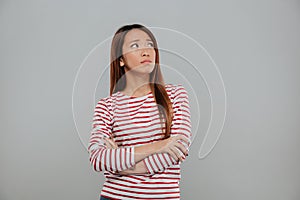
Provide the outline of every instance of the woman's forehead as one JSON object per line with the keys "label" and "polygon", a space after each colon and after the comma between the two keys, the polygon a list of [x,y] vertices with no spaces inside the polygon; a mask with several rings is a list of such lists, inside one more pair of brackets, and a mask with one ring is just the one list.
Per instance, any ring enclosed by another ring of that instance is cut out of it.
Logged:
{"label": "woman's forehead", "polygon": [[129,31],[126,35],[124,39],[124,42],[129,43],[132,41],[139,40],[146,40],[150,39],[151,41],[151,39],[147,33],[139,29],[133,29]]}

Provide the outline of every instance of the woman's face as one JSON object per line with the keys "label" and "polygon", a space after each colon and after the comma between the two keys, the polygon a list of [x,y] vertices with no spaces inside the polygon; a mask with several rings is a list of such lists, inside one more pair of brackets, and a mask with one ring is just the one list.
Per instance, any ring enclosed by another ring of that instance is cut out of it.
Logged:
{"label": "woman's face", "polygon": [[124,39],[123,49],[123,55],[121,59],[120,65],[122,66],[124,63],[125,71],[125,72],[129,71],[133,72],[142,73],[150,73],[153,71],[155,64],[155,55],[154,44],[150,37],[149,38],[148,34],[143,31],[139,29],[131,29],[126,35]]}

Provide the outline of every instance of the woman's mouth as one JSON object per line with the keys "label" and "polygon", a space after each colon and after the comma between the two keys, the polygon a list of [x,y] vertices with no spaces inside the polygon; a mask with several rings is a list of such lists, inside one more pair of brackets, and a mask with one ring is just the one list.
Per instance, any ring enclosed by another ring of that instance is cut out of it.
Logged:
{"label": "woman's mouth", "polygon": [[147,63],[151,63],[153,61],[149,60],[144,60],[141,62],[142,64]]}

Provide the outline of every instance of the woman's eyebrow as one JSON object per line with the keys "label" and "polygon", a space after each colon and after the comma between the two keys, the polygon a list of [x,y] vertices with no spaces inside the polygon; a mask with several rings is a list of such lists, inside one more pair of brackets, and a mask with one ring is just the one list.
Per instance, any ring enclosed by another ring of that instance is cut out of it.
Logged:
{"label": "woman's eyebrow", "polygon": [[[129,42],[130,43],[140,41],[140,39],[136,39]],[[153,41],[150,39],[146,39],[146,41]]]}
{"label": "woman's eyebrow", "polygon": [[140,40],[138,39],[136,39],[131,41],[128,43],[136,42]]}

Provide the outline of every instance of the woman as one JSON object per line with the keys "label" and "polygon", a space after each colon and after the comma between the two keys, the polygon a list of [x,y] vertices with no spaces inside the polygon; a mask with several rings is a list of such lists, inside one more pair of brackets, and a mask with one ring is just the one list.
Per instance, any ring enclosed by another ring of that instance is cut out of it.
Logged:
{"label": "woman", "polygon": [[138,24],[122,26],[115,34],[112,40],[111,51],[110,78],[110,96],[100,99],[96,106],[93,121],[93,127],[88,148],[90,156],[90,162],[95,171],[103,171],[106,179],[102,189],[100,199],[180,199],[180,193],[179,182],[181,177],[180,172],[180,165],[185,159],[189,149],[191,133],[190,111],[187,92],[182,85],[165,84],[160,68],[158,47],[155,37],[148,28]]}

